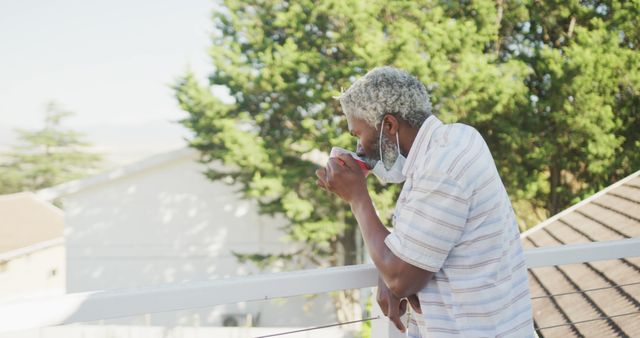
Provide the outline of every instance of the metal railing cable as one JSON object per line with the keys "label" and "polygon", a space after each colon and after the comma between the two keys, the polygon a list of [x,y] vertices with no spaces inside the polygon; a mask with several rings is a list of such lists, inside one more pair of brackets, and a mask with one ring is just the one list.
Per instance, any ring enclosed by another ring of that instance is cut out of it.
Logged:
{"label": "metal railing cable", "polygon": [[574,325],[579,324],[596,321],[603,320],[620,317],[632,315],[636,314],[640,315],[640,311],[634,311],[636,312],[632,312],[621,314],[608,316],[579,321],[568,323],[559,324],[548,326],[543,327],[536,329],[536,331],[540,331],[542,330],[560,327]]}
{"label": "metal railing cable", "polygon": [[370,321],[375,320],[380,318],[380,316],[373,317],[365,318],[364,319],[342,322],[331,324],[300,329],[289,331],[278,333],[266,335],[254,337],[255,338],[263,338],[280,336],[309,331],[323,329],[338,326],[353,324],[360,322]]}
{"label": "metal railing cable", "polygon": [[621,284],[613,286],[596,288],[588,289],[577,291],[560,293],[556,294],[546,295],[531,297],[532,300],[544,298],[550,298],[567,295],[576,294],[581,294],[586,293],[592,291],[597,291],[601,290],[618,288],[640,284],[640,282],[633,282],[635,283],[631,283]]}

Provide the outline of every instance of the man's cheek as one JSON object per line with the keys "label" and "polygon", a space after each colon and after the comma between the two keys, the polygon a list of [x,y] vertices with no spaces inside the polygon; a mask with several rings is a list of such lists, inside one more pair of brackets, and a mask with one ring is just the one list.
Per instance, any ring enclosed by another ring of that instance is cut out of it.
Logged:
{"label": "man's cheek", "polygon": [[379,160],[379,154],[377,145],[373,142],[371,142],[366,146],[365,151],[365,153],[367,157],[373,160]]}

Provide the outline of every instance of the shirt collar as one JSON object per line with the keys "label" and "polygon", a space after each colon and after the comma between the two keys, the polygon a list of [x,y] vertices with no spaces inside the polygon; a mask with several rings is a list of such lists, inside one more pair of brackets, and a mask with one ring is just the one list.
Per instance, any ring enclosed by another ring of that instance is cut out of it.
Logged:
{"label": "shirt collar", "polygon": [[427,151],[433,132],[443,123],[434,115],[427,118],[420,128],[411,147],[402,171],[403,175],[408,176],[412,174],[414,170],[417,157]]}

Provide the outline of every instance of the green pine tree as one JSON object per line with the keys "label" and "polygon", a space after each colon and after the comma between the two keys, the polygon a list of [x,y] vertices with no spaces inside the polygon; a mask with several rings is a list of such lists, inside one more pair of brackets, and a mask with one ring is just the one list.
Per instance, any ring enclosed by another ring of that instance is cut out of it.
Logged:
{"label": "green pine tree", "polygon": [[45,112],[44,127],[38,130],[31,130],[17,129],[18,143],[11,147],[10,151],[3,155],[3,162],[0,166],[0,193],[10,193],[22,191],[34,191],[64,182],[82,177],[96,168],[100,160],[100,156],[89,152],[85,149],[90,145],[84,140],[84,136],[80,133],[63,127],[63,120],[74,114],[63,110],[54,103],[49,103]]}

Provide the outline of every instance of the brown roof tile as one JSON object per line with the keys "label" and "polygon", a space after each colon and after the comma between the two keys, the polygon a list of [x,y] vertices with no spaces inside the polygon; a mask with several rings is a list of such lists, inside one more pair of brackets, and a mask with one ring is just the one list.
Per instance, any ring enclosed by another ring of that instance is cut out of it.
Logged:
{"label": "brown roof tile", "polygon": [[[538,332],[541,337],[597,337],[640,336],[640,315],[636,314],[592,321],[594,319],[636,312],[640,311],[640,257],[629,257],[623,259],[529,269],[529,275],[536,328],[541,328],[584,321],[588,322],[545,329]],[[604,194],[571,211],[527,234],[523,238],[523,244],[526,248],[622,239],[632,237],[640,237],[640,172],[636,172],[622,183],[606,189]]]}

